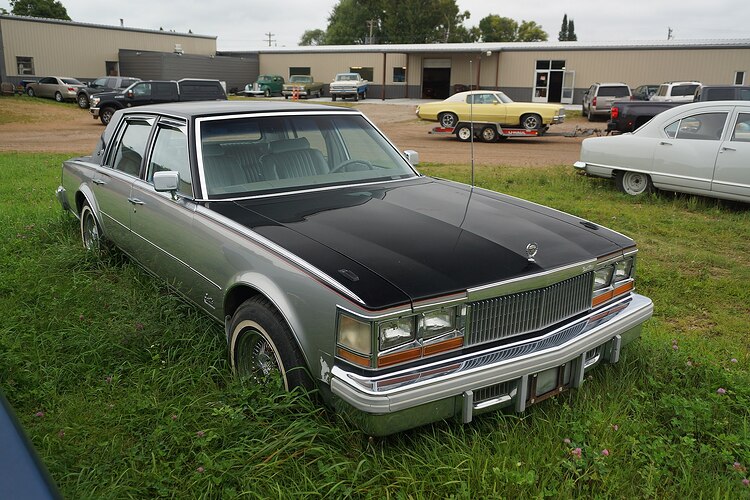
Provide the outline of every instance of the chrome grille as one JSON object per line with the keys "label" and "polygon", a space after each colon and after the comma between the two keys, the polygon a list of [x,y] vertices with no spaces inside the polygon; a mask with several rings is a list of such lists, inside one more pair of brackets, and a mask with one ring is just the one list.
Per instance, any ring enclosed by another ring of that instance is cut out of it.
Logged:
{"label": "chrome grille", "polygon": [[472,345],[508,338],[542,329],[571,317],[590,308],[593,278],[593,271],[557,283],[547,287],[470,303],[471,317],[467,344]]}
{"label": "chrome grille", "polygon": [[509,381],[474,390],[474,404],[497,398],[501,396],[510,395],[512,391],[516,389],[517,383],[516,381]]}

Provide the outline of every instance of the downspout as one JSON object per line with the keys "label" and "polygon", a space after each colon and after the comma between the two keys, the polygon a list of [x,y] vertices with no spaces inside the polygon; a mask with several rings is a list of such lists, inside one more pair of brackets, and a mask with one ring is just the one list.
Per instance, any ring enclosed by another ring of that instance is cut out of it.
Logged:
{"label": "downspout", "polygon": [[386,85],[386,59],[387,55],[385,51],[383,54],[383,75],[382,79],[383,83],[382,87],[381,100],[385,101]]}

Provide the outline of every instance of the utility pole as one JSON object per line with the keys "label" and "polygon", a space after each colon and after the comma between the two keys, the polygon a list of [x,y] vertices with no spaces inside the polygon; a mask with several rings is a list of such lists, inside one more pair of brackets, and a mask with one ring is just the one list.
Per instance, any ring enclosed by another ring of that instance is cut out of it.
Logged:
{"label": "utility pole", "polygon": [[668,33],[667,40],[671,40],[673,37],[673,31],[671,27],[668,27]]}
{"label": "utility pole", "polygon": [[265,34],[268,38],[268,46],[271,47],[272,42],[275,42],[275,40],[271,38],[276,34],[269,32]]}
{"label": "utility pole", "polygon": [[369,31],[369,36],[366,42],[366,44],[372,44],[373,34],[373,29],[377,21],[373,19],[369,20],[367,20],[366,23],[368,25]]}

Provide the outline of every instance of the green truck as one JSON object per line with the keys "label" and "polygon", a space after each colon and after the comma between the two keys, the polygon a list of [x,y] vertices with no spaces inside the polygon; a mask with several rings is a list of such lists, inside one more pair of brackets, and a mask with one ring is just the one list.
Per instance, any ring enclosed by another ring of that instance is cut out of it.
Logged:
{"label": "green truck", "polygon": [[295,89],[299,97],[315,97],[320,98],[324,93],[324,84],[321,82],[315,82],[312,76],[308,75],[293,75],[285,85],[284,83],[282,93],[286,99],[295,95]]}

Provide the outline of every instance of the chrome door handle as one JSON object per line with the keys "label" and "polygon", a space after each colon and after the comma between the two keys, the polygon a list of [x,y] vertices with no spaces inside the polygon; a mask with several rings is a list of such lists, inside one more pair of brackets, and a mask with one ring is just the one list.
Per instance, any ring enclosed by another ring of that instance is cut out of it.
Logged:
{"label": "chrome door handle", "polygon": [[99,185],[103,185],[106,184],[106,181],[99,179],[94,179],[92,182],[95,184]]}
{"label": "chrome door handle", "polygon": [[142,201],[136,198],[128,198],[128,200],[131,204],[138,205],[143,205],[146,204]]}
{"label": "chrome door handle", "polygon": [[731,147],[724,146],[721,148],[722,152],[725,151],[736,151],[736,149]]}
{"label": "chrome door handle", "polygon": [[671,146],[673,144],[665,141],[660,141],[659,144],[662,145],[667,145]]}

